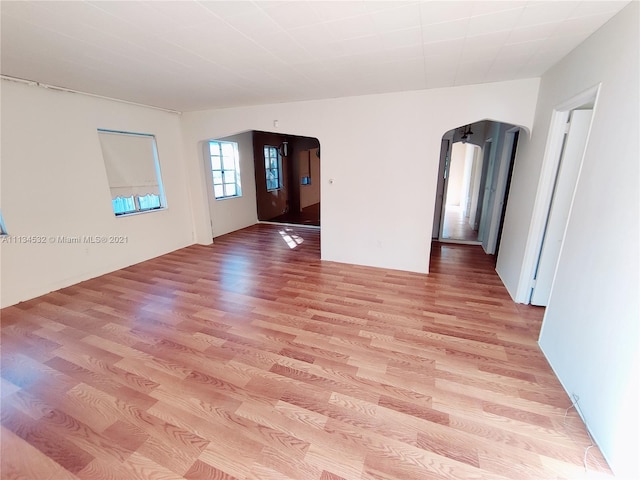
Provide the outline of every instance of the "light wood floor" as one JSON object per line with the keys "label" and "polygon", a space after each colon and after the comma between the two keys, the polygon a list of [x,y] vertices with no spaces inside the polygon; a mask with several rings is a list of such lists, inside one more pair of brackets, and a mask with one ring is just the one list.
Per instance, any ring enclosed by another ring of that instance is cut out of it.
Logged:
{"label": "light wood floor", "polygon": [[442,238],[446,239],[478,242],[478,230],[473,230],[469,223],[469,218],[464,216],[464,213],[460,206],[446,205],[443,226]]}
{"label": "light wood floor", "polygon": [[513,304],[493,269],[491,260],[477,247],[435,244],[430,276],[319,261],[319,234],[316,230],[260,225],[216,239],[214,246],[194,246],[2,310],[2,479],[10,479],[270,479],[432,479],[501,478],[518,479],[595,478],[609,473],[596,447],[587,452],[588,477],[584,477],[583,456],[590,441],[581,422],[568,399],[536,345],[542,310]]}

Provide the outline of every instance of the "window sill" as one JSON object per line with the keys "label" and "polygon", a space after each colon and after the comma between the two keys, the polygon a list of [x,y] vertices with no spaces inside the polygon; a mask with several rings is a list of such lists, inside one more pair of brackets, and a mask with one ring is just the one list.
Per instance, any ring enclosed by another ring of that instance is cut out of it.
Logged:
{"label": "window sill", "polygon": [[129,213],[115,214],[113,215],[117,218],[129,217],[134,216],[150,213],[167,210],[169,208],[167,207],[163,207],[159,208],[145,210],[132,212]]}
{"label": "window sill", "polygon": [[215,198],[216,201],[221,201],[237,199],[242,198],[242,195],[236,195],[234,196],[229,196],[225,197]]}

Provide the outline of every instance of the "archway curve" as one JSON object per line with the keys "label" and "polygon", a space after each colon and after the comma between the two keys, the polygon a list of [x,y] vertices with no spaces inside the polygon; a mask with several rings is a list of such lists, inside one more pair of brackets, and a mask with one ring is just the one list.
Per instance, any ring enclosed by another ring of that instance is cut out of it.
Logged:
{"label": "archway curve", "polygon": [[472,126],[486,122],[490,122],[509,125],[520,129],[520,135],[526,134],[526,138],[530,138],[531,134],[531,130],[529,127],[503,119],[488,118],[486,117],[481,119],[473,120],[463,123],[456,122],[456,124],[447,125],[450,127],[442,132],[441,138],[442,138],[449,133],[466,126]]}

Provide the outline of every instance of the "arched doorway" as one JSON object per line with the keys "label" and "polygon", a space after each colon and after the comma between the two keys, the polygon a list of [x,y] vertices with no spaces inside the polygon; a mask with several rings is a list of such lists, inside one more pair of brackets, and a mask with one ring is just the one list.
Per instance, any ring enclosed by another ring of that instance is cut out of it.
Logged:
{"label": "arched doorway", "polygon": [[488,120],[483,120],[472,124],[464,125],[446,132],[442,138],[440,165],[432,239],[442,242],[482,245],[486,253],[496,256],[499,246],[505,208],[520,128],[515,125]]}

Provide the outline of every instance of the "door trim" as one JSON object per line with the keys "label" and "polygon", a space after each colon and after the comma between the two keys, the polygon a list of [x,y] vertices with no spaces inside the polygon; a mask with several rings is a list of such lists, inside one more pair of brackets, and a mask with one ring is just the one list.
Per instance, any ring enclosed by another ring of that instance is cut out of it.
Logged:
{"label": "door trim", "polygon": [[438,176],[438,180],[436,188],[436,194],[434,210],[434,216],[432,230],[432,241],[438,241],[441,235],[443,208],[444,210],[445,182],[446,178],[445,173],[447,158],[450,154],[449,151],[452,143],[453,135],[449,138],[443,138],[447,135],[446,132],[441,141],[441,145],[439,157]]}
{"label": "door trim", "polygon": [[555,107],[553,111],[547,138],[533,211],[523,257],[523,261],[518,286],[514,300],[518,303],[529,304],[534,280],[535,271],[539,256],[553,190],[555,176],[557,172],[565,133],[565,127],[571,111],[593,101],[593,111],[595,115],[601,83],[599,83]]}
{"label": "door trim", "polygon": [[443,161],[444,167],[442,171],[444,178],[443,184],[442,199],[440,207],[440,218],[438,230],[438,235],[437,242],[443,242],[443,234],[446,205],[446,201],[449,179],[449,171],[451,162],[453,143],[453,137],[451,140],[447,139],[442,140],[447,142],[447,149]]}

